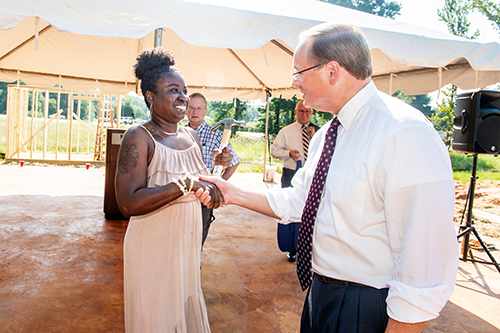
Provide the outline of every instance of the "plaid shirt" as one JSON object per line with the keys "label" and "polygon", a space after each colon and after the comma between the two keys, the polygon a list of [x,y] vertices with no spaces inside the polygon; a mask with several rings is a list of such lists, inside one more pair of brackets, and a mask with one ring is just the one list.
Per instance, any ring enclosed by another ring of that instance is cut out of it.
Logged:
{"label": "plaid shirt", "polygon": [[[196,128],[197,133],[202,145],[202,150],[204,161],[209,171],[212,171],[213,165],[213,153],[214,149],[218,149],[220,147],[223,135],[223,132],[219,130],[213,131],[213,127],[209,125],[204,121],[201,125]],[[233,158],[229,166],[233,166],[241,162],[230,142],[228,146],[231,150],[233,155]]]}

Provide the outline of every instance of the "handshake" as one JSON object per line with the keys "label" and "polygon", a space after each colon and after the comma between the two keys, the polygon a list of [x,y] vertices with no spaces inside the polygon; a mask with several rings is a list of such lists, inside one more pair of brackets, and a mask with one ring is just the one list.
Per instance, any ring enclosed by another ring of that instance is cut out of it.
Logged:
{"label": "handshake", "polygon": [[227,182],[220,177],[210,176],[202,177],[202,179],[188,175],[177,179],[174,182],[180,189],[184,196],[194,192],[197,198],[208,208],[218,208],[225,205],[223,194],[216,183],[220,182],[220,186]]}
{"label": "handshake", "polygon": [[[225,205],[224,199],[224,195],[215,183],[220,182],[220,186],[225,183],[225,180],[220,177],[202,177],[202,179],[188,175],[175,181],[176,184],[185,196],[193,191],[196,195],[196,196],[203,204],[209,208],[218,208]],[[226,146],[223,150],[214,150],[214,166],[221,165],[224,171],[231,163],[233,156],[231,150]]]}

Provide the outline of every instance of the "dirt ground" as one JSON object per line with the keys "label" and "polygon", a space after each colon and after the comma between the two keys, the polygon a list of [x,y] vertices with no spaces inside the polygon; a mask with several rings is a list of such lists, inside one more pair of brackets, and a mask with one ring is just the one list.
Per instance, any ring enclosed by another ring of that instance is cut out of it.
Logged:
{"label": "dirt ground", "polygon": [[[475,193],[473,205],[474,224],[478,232],[482,235],[488,236],[493,238],[500,239],[500,184],[495,184],[477,183],[475,186]],[[460,224],[468,195],[470,184],[455,184],[456,192],[455,215],[454,214],[455,223]],[[467,217],[467,212],[463,218],[463,223],[465,224]],[[491,217],[489,214],[495,215]]]}
{"label": "dirt ground", "polygon": [[[22,332],[123,332],[123,263],[122,250],[127,222],[106,220],[103,215],[104,168],[55,167],[0,165],[0,332]],[[298,330],[305,295],[300,288],[294,264],[288,262],[276,244],[276,220],[236,206],[231,205],[219,209],[202,254],[202,284],[212,332],[221,333],[290,333]],[[498,271],[492,265],[460,260],[455,290],[440,316],[427,324],[424,333],[479,333],[500,332],[500,280]],[[498,234],[500,185],[477,184],[473,214],[487,217],[491,222],[476,218],[476,225],[482,236],[487,225],[489,235]],[[264,183],[261,174],[236,174],[231,179],[239,186],[258,190],[278,186],[280,182]],[[456,221],[460,220],[468,189],[467,185],[457,185]],[[485,237],[485,241],[494,242],[497,247],[492,253],[500,263],[500,238]],[[484,257],[484,251],[474,250],[474,257]]]}

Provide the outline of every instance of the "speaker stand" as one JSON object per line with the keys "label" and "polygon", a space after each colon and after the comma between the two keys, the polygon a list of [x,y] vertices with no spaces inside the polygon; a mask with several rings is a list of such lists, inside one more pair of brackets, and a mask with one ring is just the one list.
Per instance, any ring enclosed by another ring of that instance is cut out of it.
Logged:
{"label": "speaker stand", "polygon": [[[486,245],[473,225],[472,216],[473,204],[475,192],[475,186],[477,178],[476,176],[477,164],[477,154],[473,154],[473,162],[471,179],[468,193],[464,209],[464,214],[467,209],[467,220],[465,225],[461,224],[459,228],[460,232],[457,236],[457,240],[464,236],[463,243],[463,256],[461,259],[464,261],[469,261],[482,263],[494,265],[500,274],[500,267]],[[473,233],[476,238],[479,242],[484,250],[488,255],[491,261],[491,262],[483,260],[478,260],[473,257],[471,250],[469,246],[470,237],[470,233]],[[468,259],[469,251],[471,259]],[[463,221],[463,214],[462,219]]]}

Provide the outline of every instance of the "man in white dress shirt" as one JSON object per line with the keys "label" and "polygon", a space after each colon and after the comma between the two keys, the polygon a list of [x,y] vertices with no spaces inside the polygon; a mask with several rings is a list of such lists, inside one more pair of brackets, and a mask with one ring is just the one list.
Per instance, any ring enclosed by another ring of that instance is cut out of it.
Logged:
{"label": "man in white dress shirt", "polygon": [[[429,121],[417,110],[394,98],[378,91],[370,78],[372,71],[369,47],[359,28],[348,25],[334,24],[321,24],[302,33],[293,58],[293,86],[299,88],[303,95],[305,106],[332,113],[339,121],[336,145],[330,165],[313,229],[312,258],[313,279],[306,298],[302,315],[301,332],[421,332],[427,321],[437,317],[453,292],[458,264],[458,246],[453,221],[454,199],[454,182],[448,151]],[[261,193],[240,189],[217,179],[212,179],[223,193],[226,204],[236,204],[281,219],[280,224],[300,219],[330,123],[326,123],[315,135],[310,144],[308,160],[292,179],[292,188],[276,189]],[[206,192],[197,194],[203,202],[209,196]]]}
{"label": "man in white dress shirt", "polygon": [[279,159],[283,161],[283,174],[281,180],[282,187],[289,187],[297,166],[297,161],[300,160],[303,166],[306,159],[305,157],[303,141],[303,126],[309,139],[313,136],[309,134],[309,126],[315,126],[309,123],[313,113],[313,109],[304,107],[303,101],[298,101],[294,111],[297,121],[282,128],[271,146],[271,156],[276,159]]}
{"label": "man in white dress shirt", "polygon": [[[283,160],[283,165],[281,181],[281,188],[291,187],[291,181],[297,170],[297,164],[299,160],[302,166],[306,159],[306,154],[305,147],[309,142],[312,135],[309,134],[309,127],[314,128],[315,125],[309,123],[313,113],[313,109],[304,107],[303,101],[298,101],[294,110],[296,121],[284,127],[280,130],[271,147],[271,156],[276,159]],[[286,225],[279,225],[277,233],[278,243],[280,250],[287,253],[286,257],[289,262],[296,262],[297,237],[299,226],[299,222],[293,222]],[[308,140],[305,145],[304,140]]]}

